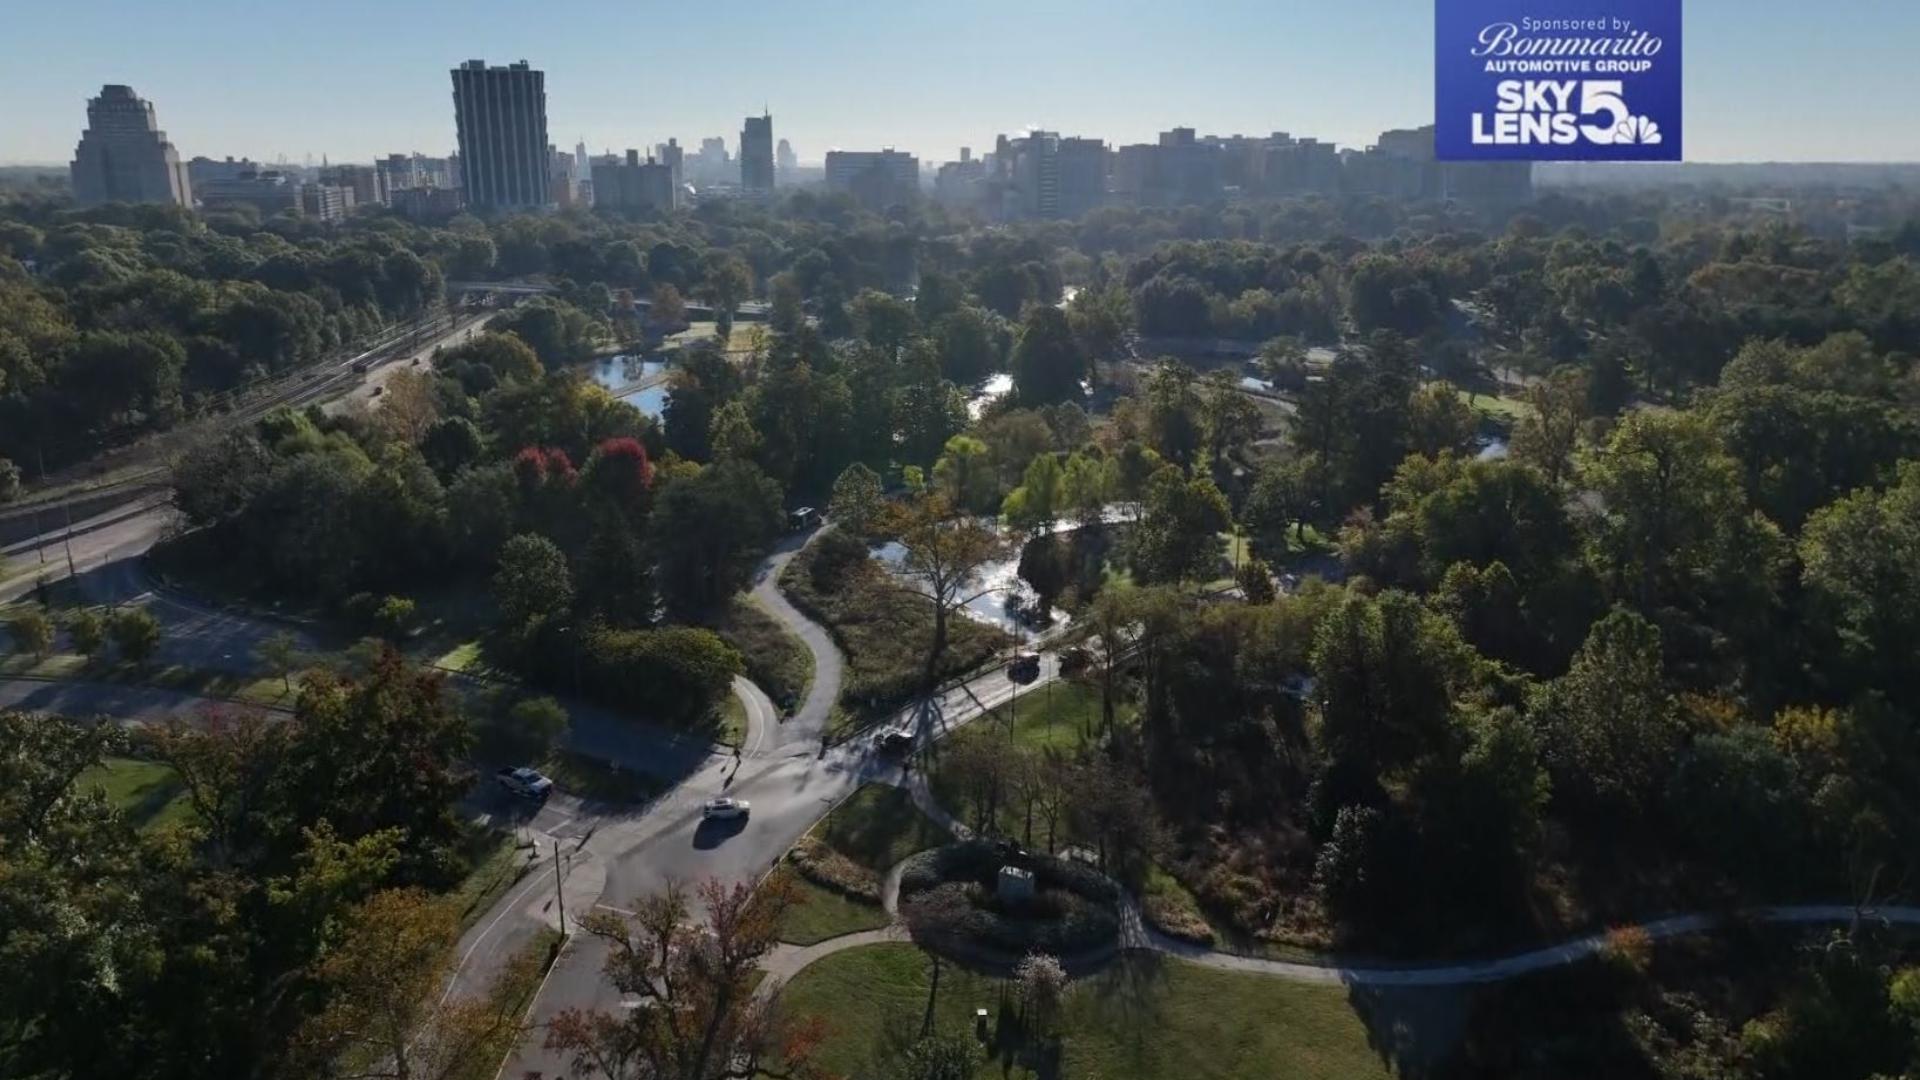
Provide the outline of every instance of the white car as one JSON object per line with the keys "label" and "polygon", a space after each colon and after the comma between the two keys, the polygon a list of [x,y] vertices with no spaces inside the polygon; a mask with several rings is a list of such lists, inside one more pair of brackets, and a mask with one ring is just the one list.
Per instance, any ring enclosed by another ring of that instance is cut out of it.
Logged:
{"label": "white car", "polygon": [[499,769],[495,776],[499,783],[510,792],[520,797],[532,799],[543,799],[550,793],[553,785],[551,780],[534,769],[527,767],[512,767]]}
{"label": "white car", "polygon": [[747,817],[750,813],[751,801],[720,797],[708,801],[702,805],[702,818],[712,820],[729,820]]}

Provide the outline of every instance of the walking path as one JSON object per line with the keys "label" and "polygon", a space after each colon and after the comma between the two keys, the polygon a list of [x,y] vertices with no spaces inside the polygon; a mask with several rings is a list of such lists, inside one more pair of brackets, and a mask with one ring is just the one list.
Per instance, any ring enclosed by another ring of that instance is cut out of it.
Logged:
{"label": "walking path", "polygon": [[[1325,984],[1408,988],[1471,985],[1502,981],[1591,958],[1603,951],[1613,931],[1597,932],[1549,946],[1493,959],[1427,966],[1371,967],[1285,961],[1226,952],[1170,937],[1146,923],[1136,898],[1123,891],[1118,906],[1117,943],[1061,960],[1072,969],[1091,970],[1128,951],[1157,952],[1213,969]],[[1698,913],[1672,916],[1634,925],[1654,941],[1707,933],[1731,921],[1778,925],[1855,924],[1920,925],[1920,906],[1863,907],[1844,904],[1763,906],[1744,909],[1729,917]],[[908,940],[897,912],[903,860],[885,875],[881,904],[892,921],[888,927],[835,937],[803,947],[778,946],[765,965],[770,977],[761,984],[767,992],[827,956],[872,944]],[[906,790],[920,810],[964,840],[970,832],[936,802],[922,771],[888,781]]]}

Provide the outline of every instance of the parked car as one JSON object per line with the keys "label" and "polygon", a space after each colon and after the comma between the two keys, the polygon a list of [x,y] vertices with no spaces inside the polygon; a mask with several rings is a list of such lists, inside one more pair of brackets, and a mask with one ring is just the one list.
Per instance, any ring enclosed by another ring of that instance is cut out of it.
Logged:
{"label": "parked car", "polygon": [[702,818],[712,820],[728,820],[744,818],[750,814],[750,801],[722,797],[707,801],[702,807]]}
{"label": "parked car", "polygon": [[916,742],[913,731],[905,725],[885,730],[879,737],[878,746],[884,752],[889,754],[904,755],[912,751]]}
{"label": "parked car", "polygon": [[523,766],[501,768],[496,773],[496,780],[507,790],[513,794],[528,799],[543,799],[552,791],[552,780],[532,768]]}

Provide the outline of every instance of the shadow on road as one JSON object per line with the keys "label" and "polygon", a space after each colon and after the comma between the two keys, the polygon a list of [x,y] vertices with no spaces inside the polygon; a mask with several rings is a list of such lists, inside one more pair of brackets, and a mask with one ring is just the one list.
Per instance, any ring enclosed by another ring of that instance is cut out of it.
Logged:
{"label": "shadow on road", "polygon": [[749,818],[743,816],[729,819],[704,818],[694,831],[693,845],[696,849],[709,850],[716,848],[741,832],[746,828]]}

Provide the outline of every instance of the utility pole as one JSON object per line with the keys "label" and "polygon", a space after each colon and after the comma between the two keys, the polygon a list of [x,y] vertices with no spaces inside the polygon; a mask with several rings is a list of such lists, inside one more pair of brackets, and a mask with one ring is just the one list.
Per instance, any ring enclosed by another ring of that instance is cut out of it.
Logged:
{"label": "utility pole", "polygon": [[559,842],[557,838],[553,842],[553,849],[555,865],[555,878],[556,894],[561,932],[563,939],[567,936],[567,931],[564,904],[564,894],[562,889],[563,877],[561,866],[562,855]]}

